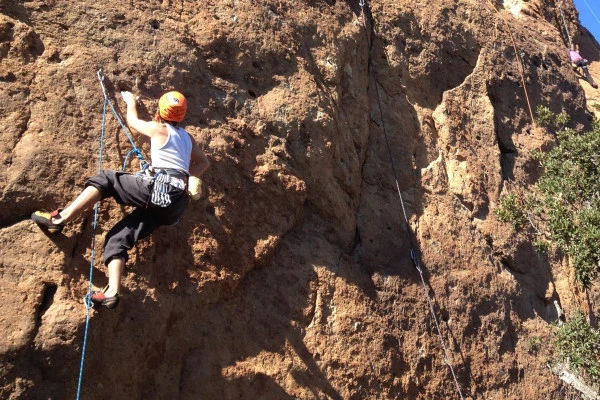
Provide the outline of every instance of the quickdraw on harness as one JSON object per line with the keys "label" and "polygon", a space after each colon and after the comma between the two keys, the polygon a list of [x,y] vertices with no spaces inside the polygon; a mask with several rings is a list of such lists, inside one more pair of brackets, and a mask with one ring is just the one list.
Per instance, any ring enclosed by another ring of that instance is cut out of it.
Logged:
{"label": "quickdraw on harness", "polygon": [[154,183],[151,198],[150,200],[152,204],[162,207],[166,207],[171,204],[171,200],[168,192],[171,180],[170,176],[166,173],[159,171],[154,177]]}

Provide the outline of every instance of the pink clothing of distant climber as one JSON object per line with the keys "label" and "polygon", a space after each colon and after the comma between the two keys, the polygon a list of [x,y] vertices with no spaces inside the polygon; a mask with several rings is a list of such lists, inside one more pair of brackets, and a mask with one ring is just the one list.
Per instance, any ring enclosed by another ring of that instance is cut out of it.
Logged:
{"label": "pink clothing of distant climber", "polygon": [[569,54],[573,71],[577,72],[580,67],[585,78],[590,84],[593,88],[597,89],[599,84],[596,84],[588,69],[588,60],[583,58],[575,48],[569,48]]}
{"label": "pink clothing of distant climber", "polygon": [[569,52],[570,58],[573,63],[577,63],[583,60],[583,58],[577,51],[573,50],[569,50]]}

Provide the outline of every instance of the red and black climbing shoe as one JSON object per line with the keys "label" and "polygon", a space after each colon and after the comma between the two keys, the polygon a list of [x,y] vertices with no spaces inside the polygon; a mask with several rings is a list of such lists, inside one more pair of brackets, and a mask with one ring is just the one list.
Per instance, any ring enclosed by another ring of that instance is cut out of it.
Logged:
{"label": "red and black climbing shoe", "polygon": [[116,295],[108,297],[104,293],[107,288],[105,288],[100,291],[93,291],[89,297],[89,301],[92,307],[105,307],[109,309],[113,309],[118,305],[119,301],[119,297],[118,292]]}
{"label": "red and black climbing shoe", "polygon": [[41,227],[45,229],[51,233],[61,233],[65,225],[61,223],[53,223],[51,219],[60,217],[60,210],[57,210],[50,213],[41,211],[36,211],[31,215],[31,219],[35,222]]}

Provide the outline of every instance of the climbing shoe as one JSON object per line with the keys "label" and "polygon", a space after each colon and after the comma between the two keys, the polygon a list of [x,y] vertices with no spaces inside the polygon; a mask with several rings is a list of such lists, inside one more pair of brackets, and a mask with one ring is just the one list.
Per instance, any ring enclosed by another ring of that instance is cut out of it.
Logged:
{"label": "climbing shoe", "polygon": [[100,291],[93,291],[89,298],[91,305],[95,307],[98,306],[107,307],[105,308],[111,309],[115,308],[119,302],[119,297],[118,293],[114,296],[109,297],[105,296],[104,291],[108,288],[106,287]]}
{"label": "climbing shoe", "polygon": [[50,213],[45,212],[41,211],[36,211],[31,215],[31,219],[35,222],[41,227],[47,229],[51,233],[61,233],[65,225],[61,223],[57,224],[52,222],[52,218],[60,217],[60,210],[57,210]]}

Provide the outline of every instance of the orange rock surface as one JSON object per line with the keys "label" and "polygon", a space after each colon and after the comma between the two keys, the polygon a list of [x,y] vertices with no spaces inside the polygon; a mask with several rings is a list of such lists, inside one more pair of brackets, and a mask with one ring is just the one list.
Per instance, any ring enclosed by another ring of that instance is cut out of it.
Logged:
{"label": "orange rock surface", "polygon": [[[533,110],[539,104],[571,115],[572,128],[589,127],[599,96],[569,65],[565,32],[557,9],[541,0],[507,2],[498,12],[484,0],[385,0],[368,2],[363,11],[358,0],[254,1],[247,0],[94,2],[78,0],[35,0],[0,2],[0,397],[6,399],[73,399],[77,388],[86,314],[82,299],[88,289],[93,214],[85,214],[56,236],[45,235],[28,217],[34,210],[62,208],[81,191],[85,179],[97,171],[103,95],[95,73],[102,68],[109,94],[119,112],[125,112],[118,91],[129,90],[140,97],[140,117],[151,119],[161,93],[175,88],[189,99],[185,126],[211,159],[200,201],[191,202],[178,226],[161,228],[131,251],[119,308],[91,312],[81,393],[84,399],[442,399],[459,397],[426,299],[429,294],[464,399],[562,399],[576,394],[546,366],[558,304],[568,315],[580,307],[569,281],[569,263],[558,254],[542,255],[493,215],[506,190],[528,190],[540,172],[530,150],[550,148],[556,137],[533,125],[524,94],[518,59]],[[128,210],[109,200],[100,203],[93,284],[104,285],[106,270],[101,261],[103,236]],[[577,22],[577,12],[570,0],[563,3],[570,33],[591,65],[590,72],[600,80],[600,46]],[[120,169],[131,146],[113,116],[108,115],[102,168]],[[426,291],[410,256],[411,246],[416,252],[427,286]],[[598,312],[598,284],[590,291],[591,313]],[[147,155],[150,143],[135,135],[138,144]]]}

